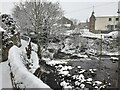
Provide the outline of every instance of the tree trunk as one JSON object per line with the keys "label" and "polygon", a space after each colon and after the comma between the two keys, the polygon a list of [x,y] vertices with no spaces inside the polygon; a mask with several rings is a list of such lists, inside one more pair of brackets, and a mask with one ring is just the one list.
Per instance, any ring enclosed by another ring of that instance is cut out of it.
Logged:
{"label": "tree trunk", "polygon": [[37,42],[38,47],[38,51],[37,52],[39,59],[42,59],[41,50],[40,44],[38,43]]}

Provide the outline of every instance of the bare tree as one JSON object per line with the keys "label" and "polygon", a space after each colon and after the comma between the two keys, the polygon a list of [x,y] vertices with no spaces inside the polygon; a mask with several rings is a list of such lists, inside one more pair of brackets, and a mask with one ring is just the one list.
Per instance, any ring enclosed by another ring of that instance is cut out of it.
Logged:
{"label": "bare tree", "polygon": [[[44,43],[48,43],[48,37],[49,39],[50,31],[51,33],[53,29],[54,30],[56,26],[56,22],[61,18],[63,13],[61,7],[60,9],[59,3],[45,2],[44,2],[37,0],[37,1],[35,0],[34,2],[30,2],[26,1],[25,2],[21,2],[18,4],[16,4],[13,12],[13,16],[15,17],[20,29],[25,29],[34,31],[37,36],[37,42],[38,48],[38,52],[37,52],[40,59],[41,59],[42,48],[42,44]],[[46,37],[47,39],[45,39]]]}

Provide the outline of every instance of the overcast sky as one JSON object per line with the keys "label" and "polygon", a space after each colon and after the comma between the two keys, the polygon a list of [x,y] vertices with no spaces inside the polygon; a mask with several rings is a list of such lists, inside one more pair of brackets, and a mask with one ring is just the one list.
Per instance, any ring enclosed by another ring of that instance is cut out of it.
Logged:
{"label": "overcast sky", "polygon": [[[82,21],[86,21],[86,19],[88,19],[90,17],[91,13],[93,10],[93,8],[95,12],[95,16],[102,16],[113,15],[117,15],[118,5],[118,1],[120,0],[49,0],[55,2],[57,1],[61,3],[60,4],[62,8],[64,11],[65,16],[69,18],[79,19],[77,20]],[[5,13],[11,14],[12,12],[12,10],[14,6],[14,2],[16,2],[21,1],[19,0],[0,0],[0,12]],[[24,1],[24,0],[20,0],[22,1]]]}

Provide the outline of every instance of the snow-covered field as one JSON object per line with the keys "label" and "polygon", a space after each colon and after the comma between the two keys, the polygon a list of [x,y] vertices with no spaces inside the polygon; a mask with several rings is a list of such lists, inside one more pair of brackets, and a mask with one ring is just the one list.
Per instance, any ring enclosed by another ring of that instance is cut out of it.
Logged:
{"label": "snow-covered field", "polygon": [[[104,37],[109,37],[110,36],[114,38],[120,37],[118,33],[120,32],[118,31],[113,31],[107,34],[95,34],[91,32],[90,33],[88,29],[82,29],[82,33],[81,36],[86,37],[92,38],[96,38],[101,39],[101,35],[102,35],[102,39],[106,38]],[[75,32],[74,31],[74,33],[75,33]]]}
{"label": "snow-covered field", "polygon": [[102,82],[98,80],[95,80],[94,78],[96,75],[97,69],[84,69],[80,66],[75,67],[67,64],[68,63],[60,63],[60,61],[56,63],[57,62],[53,61],[50,63],[49,64],[55,67],[57,72],[57,75],[60,79],[60,86],[62,86],[65,90],[68,89],[68,90],[71,89],[69,90],[75,89],[88,88],[90,86],[92,88],[105,88],[107,84],[106,85]]}

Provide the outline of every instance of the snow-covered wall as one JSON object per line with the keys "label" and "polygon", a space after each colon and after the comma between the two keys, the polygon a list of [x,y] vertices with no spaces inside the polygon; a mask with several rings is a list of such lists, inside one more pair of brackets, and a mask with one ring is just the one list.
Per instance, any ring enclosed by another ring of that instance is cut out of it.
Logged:
{"label": "snow-covered wall", "polygon": [[9,54],[8,58],[10,63],[12,73],[13,73],[15,81],[17,82],[15,83],[19,83],[23,84],[18,87],[22,88],[42,88],[40,89],[45,88],[52,90],[51,89],[48,85],[47,85],[41,81],[41,80],[36,77],[31,73],[29,72],[22,62],[21,53],[20,49],[16,46],[15,46],[11,47],[11,49],[9,50]]}

